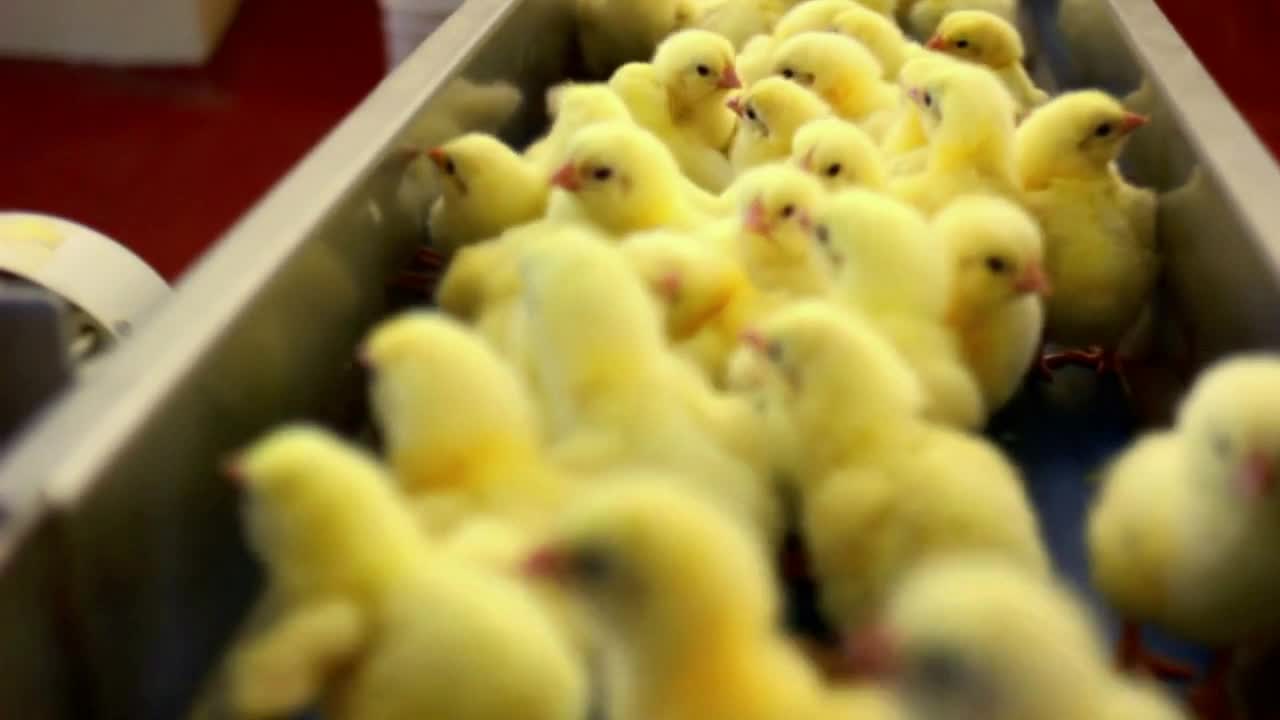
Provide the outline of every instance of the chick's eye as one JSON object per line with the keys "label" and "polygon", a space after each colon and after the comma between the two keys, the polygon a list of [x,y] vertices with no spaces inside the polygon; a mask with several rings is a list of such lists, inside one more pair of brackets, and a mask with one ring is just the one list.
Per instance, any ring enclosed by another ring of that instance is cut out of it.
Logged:
{"label": "chick's eye", "polygon": [[908,671],[909,681],[919,689],[930,694],[945,695],[962,692],[970,683],[970,675],[963,661],[950,653],[942,652],[930,652],[918,658]]}
{"label": "chick's eye", "polygon": [[784,206],[781,212],[781,216],[784,218],[789,218],[793,216],[795,212],[795,206],[790,204]]}
{"label": "chick's eye", "polygon": [[834,163],[827,167],[826,171],[826,175],[830,177],[836,177],[841,173],[842,169],[842,165],[839,163]]}
{"label": "chick's eye", "polygon": [[592,173],[592,177],[598,181],[606,181],[612,177],[613,173],[612,169],[607,167],[601,167],[596,169]]}
{"label": "chick's eye", "polygon": [[700,64],[696,66],[696,71],[699,76],[706,77],[710,75],[710,68],[706,65]]}
{"label": "chick's eye", "polygon": [[825,225],[820,225],[815,228],[814,234],[816,238],[822,245],[830,245],[830,236],[828,227]]}
{"label": "chick's eye", "polygon": [[784,353],[784,348],[781,342],[775,340],[768,343],[766,347],[766,352],[769,359],[774,362],[779,362],[783,359]]}
{"label": "chick's eye", "polygon": [[576,554],[574,560],[574,570],[581,579],[590,583],[599,583],[609,578],[613,572],[613,564],[606,552],[596,549],[584,549]]}
{"label": "chick's eye", "polygon": [[962,39],[956,41],[955,44],[956,47],[962,49],[968,48],[970,44],[967,40]]}
{"label": "chick's eye", "polygon": [[1006,271],[1008,266],[1005,260],[999,257],[994,256],[990,256],[985,259],[985,265],[991,272],[998,273],[1002,273]]}
{"label": "chick's eye", "polygon": [[785,78],[790,79],[794,78],[795,74],[794,70],[790,68],[785,68],[781,71],[781,75]]}
{"label": "chick's eye", "polygon": [[747,118],[753,121],[759,120],[757,114],[753,107],[748,106],[746,109],[745,114]]}
{"label": "chick's eye", "polygon": [[925,92],[922,98],[923,104],[927,107],[933,107],[933,98],[930,92]]}
{"label": "chick's eye", "polygon": [[1106,137],[1110,135],[1113,129],[1111,123],[1104,123],[1095,128],[1094,135],[1098,137]]}
{"label": "chick's eye", "polygon": [[454,175],[456,172],[456,167],[454,161],[451,159],[447,159],[444,165],[444,170],[446,174],[450,175]]}

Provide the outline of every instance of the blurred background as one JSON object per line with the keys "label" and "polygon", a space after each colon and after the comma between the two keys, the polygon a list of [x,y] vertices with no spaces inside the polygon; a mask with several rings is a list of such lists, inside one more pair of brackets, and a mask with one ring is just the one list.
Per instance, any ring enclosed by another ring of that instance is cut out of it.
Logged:
{"label": "blurred background", "polygon": [[[122,6],[130,17],[145,17],[139,5],[164,6],[163,16],[186,4],[193,8],[199,29],[188,36],[174,30],[180,18],[158,18],[118,39],[91,36],[96,18],[58,19],[56,26],[43,28],[77,55],[98,54],[85,61],[13,59],[12,55],[32,55],[32,49],[7,45],[0,60],[0,149],[5,162],[0,177],[0,209],[33,210],[75,219],[127,245],[171,282],[377,84],[398,56],[408,51],[457,0],[259,0],[151,0]],[[1280,3],[1256,0],[1223,0],[1208,10],[1202,0],[1159,0],[1160,5],[1273,152],[1280,148],[1280,84],[1259,60],[1270,55],[1280,17]],[[98,0],[88,3],[65,0],[6,0],[0,11],[0,36],[34,20],[21,17],[23,7],[64,5],[78,12],[112,13],[121,0]],[[50,39],[25,32],[27,44]]]}

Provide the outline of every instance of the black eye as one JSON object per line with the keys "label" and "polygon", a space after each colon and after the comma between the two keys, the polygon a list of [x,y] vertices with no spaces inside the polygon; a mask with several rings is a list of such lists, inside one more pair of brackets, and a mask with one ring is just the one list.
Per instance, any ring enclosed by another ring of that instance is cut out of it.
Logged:
{"label": "black eye", "polygon": [[834,163],[826,168],[826,175],[830,177],[836,177],[841,173],[842,169],[842,165],[839,163]]}
{"label": "black eye", "polygon": [[795,73],[791,68],[786,68],[781,71],[782,76],[785,78],[790,79],[794,78]]}
{"label": "black eye", "polygon": [[768,343],[766,347],[766,352],[769,359],[774,362],[779,362],[782,360],[784,353],[784,349],[782,343],[776,340]]}
{"label": "black eye", "polygon": [[966,40],[959,40],[954,43],[957,48],[964,49],[969,47],[969,42]]}
{"label": "black eye", "polygon": [[754,121],[758,120],[758,116],[753,107],[748,106],[745,112],[746,117],[751,120]]}
{"label": "black eye", "polygon": [[829,245],[830,241],[829,228],[825,225],[818,225],[814,231],[815,236],[820,243],[824,245]]}
{"label": "black eye", "polygon": [[595,180],[602,181],[606,181],[612,177],[613,173],[612,169],[607,167],[602,167],[594,170],[592,175]]}
{"label": "black eye", "polygon": [[597,549],[583,549],[575,554],[573,567],[576,574],[585,581],[591,583],[601,582],[609,578],[613,572],[613,564],[609,556],[605,551]]}
{"label": "black eye", "polygon": [[446,174],[450,175],[454,175],[456,172],[456,167],[452,159],[447,159],[444,166],[444,170]]}
{"label": "black eye", "polygon": [[929,694],[944,696],[963,693],[973,683],[970,673],[963,660],[950,653],[938,652],[930,652],[924,654],[913,663],[908,672],[909,682],[917,688]]}
{"label": "black eye", "polygon": [[1007,269],[1007,264],[1005,260],[999,257],[994,256],[990,256],[985,259],[985,265],[991,272],[998,273],[1004,273]]}
{"label": "black eye", "polygon": [[706,77],[710,75],[710,70],[708,66],[701,64],[696,66],[696,71],[699,76]]}
{"label": "black eye", "polygon": [[1098,137],[1106,137],[1110,135],[1113,129],[1111,123],[1104,123],[1095,128],[1094,135]]}
{"label": "black eye", "polygon": [[926,107],[932,107],[933,103],[933,99],[931,93],[925,92],[923,96],[923,102]]}
{"label": "black eye", "polygon": [[782,210],[781,214],[783,218],[789,218],[793,216],[795,212],[795,208],[794,205],[788,204]]}

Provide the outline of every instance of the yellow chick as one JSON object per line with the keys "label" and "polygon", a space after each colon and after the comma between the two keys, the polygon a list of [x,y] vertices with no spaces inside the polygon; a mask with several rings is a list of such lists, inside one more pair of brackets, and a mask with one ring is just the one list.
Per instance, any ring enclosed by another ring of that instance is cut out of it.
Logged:
{"label": "yellow chick", "polygon": [[914,0],[911,5],[906,26],[913,35],[923,41],[933,36],[941,22],[952,13],[967,10],[979,10],[989,12],[1012,24],[1018,23],[1018,0]]}
{"label": "yellow chick", "polygon": [[985,420],[985,409],[979,385],[965,363],[958,343],[946,324],[946,313],[953,281],[948,253],[919,213],[897,201],[863,190],[846,190],[826,200],[816,213],[814,237],[835,270],[835,283],[842,298],[863,313],[886,336],[921,380],[927,397],[926,414],[930,419],[964,429],[976,428]]}
{"label": "yellow chick", "polygon": [[861,6],[874,11],[888,19],[892,19],[896,17],[900,5],[899,0],[857,0],[857,3]]}
{"label": "yellow chick", "polygon": [[534,381],[541,390],[550,429],[553,458],[568,469],[586,474],[633,468],[670,472],[770,542],[777,538],[780,526],[779,510],[768,486],[746,459],[736,456],[719,428],[708,426],[696,400],[679,395],[687,390],[673,373],[674,357],[666,345],[659,309],[620,251],[597,239],[564,235],[533,244],[522,256],[523,309],[527,319]]}
{"label": "yellow chick", "polygon": [[1014,199],[1018,196],[1013,170],[1015,103],[998,79],[987,69],[967,64],[930,62],[921,66],[923,78],[913,70],[907,73],[912,80],[906,87],[907,94],[920,110],[929,145],[926,168],[919,174],[901,179],[890,186],[894,194],[932,216],[956,197],[966,194],[992,194]]}
{"label": "yellow chick", "polygon": [[1048,94],[1036,86],[1027,73],[1023,63],[1025,51],[1021,37],[1013,25],[997,15],[981,10],[963,10],[950,13],[945,17],[928,43],[929,48],[987,67],[999,77],[1018,105],[1022,115],[1049,100]]}
{"label": "yellow chick", "polygon": [[[1272,356],[1259,354],[1227,359],[1203,373],[1180,408],[1175,428],[1147,435],[1119,457],[1106,472],[1105,485],[1089,514],[1087,535],[1093,582],[1129,620],[1154,622],[1187,639],[1224,651],[1274,634],[1280,627],[1280,563],[1270,549],[1280,536],[1276,505],[1280,450],[1280,363]],[[1121,657],[1143,662],[1140,648],[1122,648]]]}
{"label": "yellow chick", "polygon": [[1188,720],[1188,714],[1176,704],[1165,689],[1151,682],[1127,679],[1119,681],[1109,695],[1105,717],[1108,720]]}
{"label": "yellow chick", "polygon": [[793,141],[792,163],[821,180],[828,191],[858,187],[882,192],[887,187],[887,176],[881,152],[869,135],[855,124],[836,118],[824,118],[809,123],[798,131]]}
{"label": "yellow chick", "polygon": [[880,63],[885,80],[896,81],[904,64],[923,53],[923,48],[906,38],[897,24],[893,21],[892,16],[855,4],[834,17],[831,22],[831,29],[861,43]]}
{"label": "yellow chick", "polygon": [[752,284],[767,296],[779,299],[806,296],[824,295],[832,289],[830,273],[820,252],[811,240],[812,218],[815,207],[824,196],[823,187],[815,178],[799,169],[784,165],[770,165],[753,169],[742,175],[730,190],[730,195],[736,200],[739,216],[727,223],[728,237],[718,242],[745,270]]}
{"label": "yellow chick", "polygon": [[800,33],[814,31],[823,31],[830,28],[833,18],[842,11],[852,7],[857,7],[853,0],[811,0],[794,5],[778,22],[771,35],[761,34],[750,39],[740,50],[738,64],[745,86],[749,86],[773,73],[772,56],[782,41]]}
{"label": "yellow chick", "polygon": [[647,61],[661,41],[671,33],[689,22],[696,11],[691,0],[647,0],[641,3],[630,0],[575,0],[578,29],[578,41],[589,72],[596,78],[608,77],[614,70],[625,63]]}
{"label": "yellow chick", "polygon": [[736,126],[737,117],[726,105],[727,93],[742,86],[734,66],[735,52],[729,42],[717,34],[702,30],[685,30],[671,36],[659,46],[652,64],[630,63],[618,69],[610,79],[609,86],[623,99],[637,123],[651,131],[666,144],[687,176],[703,188],[717,193],[723,191],[732,179],[733,171],[722,151],[727,148]]}
{"label": "yellow chick", "polygon": [[947,322],[956,334],[967,365],[982,389],[986,407],[993,413],[1011,399],[1038,355],[1044,323],[1043,297],[1051,294],[1051,287],[1043,266],[1043,242],[1039,226],[1020,207],[996,197],[968,196],[951,203],[934,221],[935,232],[950,253],[954,278]]}
{"label": "yellow chick", "polygon": [[1091,347],[1087,353],[1069,352],[1046,359],[1051,363],[1063,360],[1083,361],[1101,368],[1116,365],[1115,351],[1147,310],[1160,266],[1155,230],[1156,194],[1125,182],[1114,163],[1128,136],[1146,123],[1145,117],[1128,112],[1116,100],[1099,91],[1080,91],[1063,95],[1034,112],[1018,129],[1016,151],[1017,174],[1028,206],[1044,228],[1048,271],[1055,287],[1055,296],[1048,302],[1046,328],[1048,341],[1071,348]]}
{"label": "yellow chick", "polygon": [[885,678],[913,719],[930,720],[979,717],[994,720],[1078,720],[1084,718],[1181,718],[1182,714],[1168,707],[1171,714],[1123,714],[1122,710],[1142,711],[1162,704],[1158,695],[1119,682],[1108,668],[1097,628],[1083,606],[1069,590],[1000,559],[981,555],[961,555],[927,564],[901,582],[877,623],[866,628],[852,644],[854,657]]}
{"label": "yellow chick", "polygon": [[584,219],[609,235],[620,237],[633,232],[667,227],[693,230],[708,219],[684,190],[683,177],[676,162],[662,142],[649,132],[632,125],[617,123],[601,123],[581,130],[570,142],[566,161],[551,179],[552,184],[568,193],[573,202],[558,209],[553,201],[549,217],[554,220]]}
{"label": "yellow chick", "polygon": [[875,56],[858,42],[842,35],[829,32],[807,32],[783,41],[773,56],[774,73],[811,90],[826,102],[835,113],[848,120],[862,125],[874,134],[882,134],[890,118],[889,113],[898,103],[898,90],[882,80],[883,72]]}
{"label": "yellow chick", "polygon": [[696,0],[699,7],[693,26],[714,32],[726,38],[739,50],[756,35],[768,35],[782,16],[801,0]]}
{"label": "yellow chick", "polygon": [[391,318],[373,329],[361,349],[361,358],[374,374],[370,394],[374,417],[383,434],[387,458],[407,495],[423,500],[421,520],[431,534],[442,537],[477,512],[501,516],[526,527],[536,527],[560,505],[569,489],[566,479],[547,465],[541,453],[536,413],[517,376],[479,337],[445,316],[424,312],[412,312]]}
{"label": "yellow chick", "polygon": [[958,62],[948,56],[938,53],[925,53],[909,60],[900,70],[898,78],[901,96],[896,118],[881,142],[886,158],[886,166],[891,176],[907,176],[923,172],[927,166],[929,137],[925,124],[923,109],[910,95],[909,88],[922,86],[926,79]]}
{"label": "yellow chick", "polygon": [[821,590],[821,607],[837,628],[848,633],[867,621],[907,572],[925,560],[963,550],[990,551],[1043,576],[1048,573],[1048,559],[1039,537],[1036,519],[1015,468],[984,440],[920,420],[923,396],[918,382],[893,349],[867,322],[821,301],[799,301],[770,315],[743,339],[766,359],[777,383],[766,402],[777,403],[794,426],[794,435],[783,440],[796,445],[794,477],[801,490],[801,527]]}
{"label": "yellow chick", "polygon": [[[757,719],[842,717],[822,709],[834,702],[817,672],[777,631],[780,603],[769,563],[757,544],[716,510],[659,478],[637,477],[601,489],[568,508],[546,546],[528,559],[527,572],[561,588],[586,608],[617,655],[605,684],[613,691],[607,716],[619,720],[707,720],[713,718]],[[878,720],[889,717],[864,697],[843,702],[861,702],[861,713],[842,716],[854,720]]]}
{"label": "yellow chick", "polygon": [[768,77],[756,83],[740,96],[732,101],[732,106],[739,115],[740,119],[729,157],[733,167],[739,173],[756,166],[785,160],[792,153],[792,141],[797,130],[812,120],[830,115],[832,110],[821,98],[804,88],[781,77]]}
{"label": "yellow chick", "polygon": [[632,117],[624,102],[606,84],[587,84],[565,83],[548,90],[547,103],[552,122],[548,133],[525,150],[525,157],[538,168],[543,177],[549,176],[564,162],[570,141],[580,130],[591,125],[607,122],[631,122]]}
{"label": "yellow chick", "polygon": [[245,521],[250,543],[265,564],[273,588],[284,601],[284,616],[235,656],[232,667],[232,704],[241,717],[291,716],[321,699],[327,717],[350,720],[374,717],[398,720],[426,717],[493,719],[517,716],[564,720],[579,720],[587,710],[586,675],[529,592],[516,581],[449,560],[432,552],[380,466],[364,453],[344,446],[336,437],[311,427],[293,426],[272,433],[240,456],[232,469],[248,496]]}
{"label": "yellow chick", "polygon": [[465,245],[496,236],[506,229],[537,219],[545,213],[549,191],[542,173],[496,137],[479,133],[470,133],[427,152],[441,177],[441,196],[432,208],[428,222],[432,245],[451,253]]}

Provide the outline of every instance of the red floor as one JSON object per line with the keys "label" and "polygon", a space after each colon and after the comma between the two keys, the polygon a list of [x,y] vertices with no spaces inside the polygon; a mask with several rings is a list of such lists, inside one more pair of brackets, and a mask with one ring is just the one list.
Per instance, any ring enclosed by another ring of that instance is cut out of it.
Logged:
{"label": "red floor", "polygon": [[[8,172],[0,173],[0,207],[42,210],[79,220],[127,243],[170,279],[182,271],[375,85],[385,68],[377,0],[247,0],[211,64],[198,70],[125,70],[0,60],[0,152]],[[1258,59],[1270,56],[1280,18],[1280,4],[1272,0],[1224,0],[1207,11],[1202,0],[1160,0],[1162,6],[1275,152],[1280,151],[1280,85]]]}

